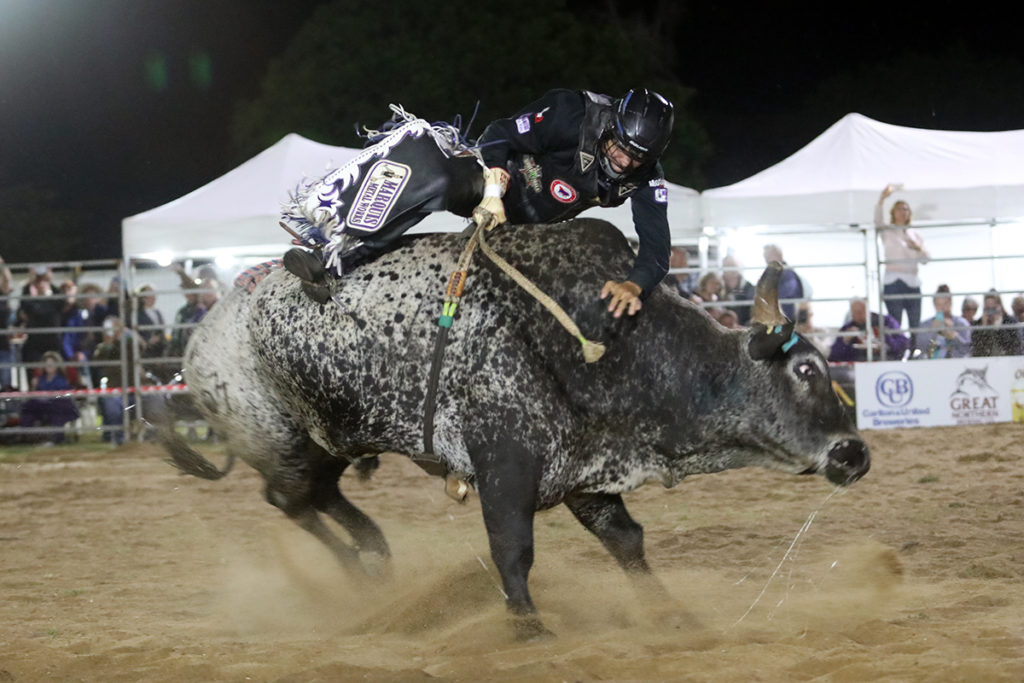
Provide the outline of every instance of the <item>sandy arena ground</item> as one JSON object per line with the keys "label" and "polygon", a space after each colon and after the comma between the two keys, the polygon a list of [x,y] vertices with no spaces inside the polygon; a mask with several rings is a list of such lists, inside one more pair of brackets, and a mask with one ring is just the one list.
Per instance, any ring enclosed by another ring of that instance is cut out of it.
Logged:
{"label": "sandy arena ground", "polygon": [[562,507],[537,517],[537,560],[531,577],[534,599],[557,639],[535,644],[512,643],[476,500],[460,507],[445,496],[440,485],[403,458],[388,455],[372,481],[364,484],[346,473],[342,489],[382,525],[394,553],[394,580],[372,589],[353,583],[323,548],[262,500],[260,479],[242,463],[222,481],[208,482],[176,474],[153,445],[0,451],[0,681],[269,681],[418,680],[929,681],[1022,681],[1024,669],[1024,425],[1002,425],[864,433],[875,456],[871,472],[859,484],[838,493],[823,479],[749,470],[692,477],[671,491],[652,485],[626,496],[631,512],[645,526],[649,561],[679,604],[645,605],[598,543]]}

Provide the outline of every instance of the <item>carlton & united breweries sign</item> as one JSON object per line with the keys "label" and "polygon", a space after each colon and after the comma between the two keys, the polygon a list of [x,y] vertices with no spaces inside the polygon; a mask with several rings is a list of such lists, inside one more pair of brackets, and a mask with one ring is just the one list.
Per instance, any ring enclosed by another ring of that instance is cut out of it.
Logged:
{"label": "carlton & united breweries sign", "polygon": [[861,429],[877,429],[986,423],[1015,421],[1024,422],[1024,357],[987,357],[901,362],[858,363],[855,368],[857,425]]}

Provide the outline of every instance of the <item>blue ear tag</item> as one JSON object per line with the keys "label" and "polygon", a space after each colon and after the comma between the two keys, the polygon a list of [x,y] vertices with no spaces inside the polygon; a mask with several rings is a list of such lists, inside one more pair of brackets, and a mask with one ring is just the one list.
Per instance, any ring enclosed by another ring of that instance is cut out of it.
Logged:
{"label": "blue ear tag", "polygon": [[[789,340],[786,341],[781,347],[781,348],[784,353],[789,351],[797,342],[798,338],[797,333],[793,332]],[[777,330],[781,330],[780,326]]]}
{"label": "blue ear tag", "polygon": [[781,325],[777,325],[772,331],[773,335],[781,332],[782,331],[782,327]]}

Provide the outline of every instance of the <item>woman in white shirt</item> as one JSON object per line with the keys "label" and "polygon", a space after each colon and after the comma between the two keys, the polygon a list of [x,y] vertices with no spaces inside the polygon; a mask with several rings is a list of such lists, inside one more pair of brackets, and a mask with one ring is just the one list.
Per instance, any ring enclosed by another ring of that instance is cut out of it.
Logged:
{"label": "woman in white shirt", "polygon": [[[910,227],[912,213],[908,203],[900,199],[894,203],[890,211],[890,223],[883,219],[883,203],[893,192],[902,189],[902,185],[889,184],[882,191],[875,209],[874,219],[883,247],[886,264],[883,279],[883,295],[888,313],[903,327],[903,312],[906,311],[908,328],[919,327],[921,315],[921,283],[918,273],[919,265],[928,261],[929,255],[925,249],[921,235]],[[916,297],[888,299],[892,295],[916,295]],[[911,333],[912,346],[915,335]]]}

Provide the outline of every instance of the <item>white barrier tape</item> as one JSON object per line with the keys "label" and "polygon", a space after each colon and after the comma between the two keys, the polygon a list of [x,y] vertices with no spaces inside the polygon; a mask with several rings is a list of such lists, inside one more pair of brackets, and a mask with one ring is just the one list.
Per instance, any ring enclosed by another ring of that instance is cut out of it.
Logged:
{"label": "white barrier tape", "polygon": [[[18,399],[25,398],[58,397],[99,395],[107,395],[136,392],[134,387],[127,387],[122,390],[121,388],[107,388],[45,391],[0,392],[0,399]],[[187,384],[175,384],[173,385],[148,385],[140,387],[140,393],[174,393],[187,391]]]}

